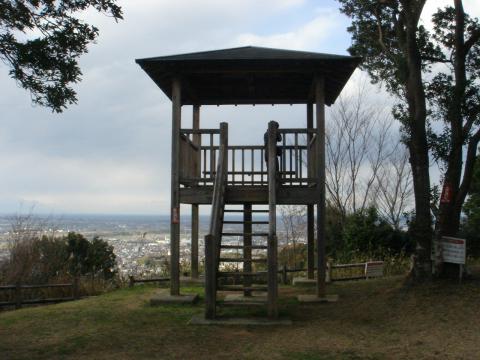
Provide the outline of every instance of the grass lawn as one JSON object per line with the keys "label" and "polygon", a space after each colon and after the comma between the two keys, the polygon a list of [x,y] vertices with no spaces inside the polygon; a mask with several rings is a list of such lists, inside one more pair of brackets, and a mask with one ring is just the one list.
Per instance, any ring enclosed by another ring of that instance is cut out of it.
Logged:
{"label": "grass lawn", "polygon": [[[157,288],[145,286],[119,290],[97,297],[61,304],[0,313],[0,359],[158,359],[353,359],[480,359],[480,280],[470,280],[461,285],[438,283],[421,288],[404,288],[402,277],[391,277],[377,280],[337,283],[329,286],[328,291],[341,295],[338,303],[301,305],[295,299],[296,294],[312,292],[307,288],[281,287],[281,315],[293,320],[293,326],[263,327],[239,326],[199,326],[187,325],[187,321],[194,315],[203,313],[203,300],[193,306],[172,305],[152,308],[147,303]],[[184,288],[183,292],[196,292],[203,296],[203,288]]]}

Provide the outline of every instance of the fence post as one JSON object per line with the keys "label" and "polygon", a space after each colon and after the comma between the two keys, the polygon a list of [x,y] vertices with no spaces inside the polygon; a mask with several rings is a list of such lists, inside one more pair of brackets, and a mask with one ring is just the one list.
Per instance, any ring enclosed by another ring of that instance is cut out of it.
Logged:
{"label": "fence post", "polygon": [[72,290],[73,293],[73,297],[75,300],[79,299],[79,278],[76,274],[73,279]]}
{"label": "fence post", "polygon": [[287,285],[288,280],[287,277],[287,267],[284,263],[282,270],[282,281],[284,285]]}
{"label": "fence post", "polygon": [[327,267],[326,282],[329,283],[332,281],[332,264],[329,260],[327,263]]}
{"label": "fence post", "polygon": [[20,309],[22,306],[22,299],[21,286],[20,282],[17,282],[15,288],[15,309]]}
{"label": "fence post", "polygon": [[129,286],[130,288],[134,287],[135,281],[134,277],[135,276],[131,275],[129,277]]}

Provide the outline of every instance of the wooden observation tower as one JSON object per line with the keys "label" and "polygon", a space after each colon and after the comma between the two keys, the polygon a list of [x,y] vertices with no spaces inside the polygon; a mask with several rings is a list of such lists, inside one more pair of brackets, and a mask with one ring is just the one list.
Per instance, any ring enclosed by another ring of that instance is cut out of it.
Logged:
{"label": "wooden observation tower", "polygon": [[[276,205],[292,204],[308,205],[308,277],[313,280],[316,270],[317,296],[321,298],[325,293],[325,105],[332,105],[359,62],[358,58],[317,53],[253,47],[230,49],[142,59],[136,61],[172,101],[171,216],[171,282],[170,295],[180,296],[180,204],[192,204],[192,277],[198,277],[198,206],[204,204],[212,205],[209,232],[205,239],[205,291],[206,303],[205,318],[215,319],[217,307],[223,303],[216,299],[219,291],[242,291],[246,297],[255,292],[266,292],[266,304],[270,318],[278,315]],[[307,109],[306,128],[278,128],[273,121],[269,123],[267,145],[250,146],[229,144],[228,123],[221,123],[219,129],[204,129],[200,127],[200,105],[235,105],[239,104],[305,104]],[[193,127],[182,126],[182,106],[193,105]],[[242,263],[242,273],[225,271],[225,263]],[[227,278],[243,276],[242,286],[223,285]],[[242,228],[237,232],[227,232],[235,223]],[[234,245],[227,240],[237,236],[242,242]],[[242,255],[238,257],[231,256],[233,250],[240,250]],[[315,205],[317,220],[316,238],[314,232]],[[265,231],[253,231],[261,226]],[[281,154],[277,159],[277,146]]]}

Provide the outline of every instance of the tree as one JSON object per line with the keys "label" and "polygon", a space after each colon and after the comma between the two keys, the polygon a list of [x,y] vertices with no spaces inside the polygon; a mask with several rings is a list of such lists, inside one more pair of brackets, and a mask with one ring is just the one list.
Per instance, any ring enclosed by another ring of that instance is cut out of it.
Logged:
{"label": "tree", "polygon": [[406,150],[393,124],[394,120],[382,107],[372,101],[368,85],[365,77],[360,80],[358,88],[350,95],[341,95],[331,111],[326,136],[326,179],[327,199],[330,208],[337,208],[343,224],[348,214],[363,212],[368,208],[372,206],[378,207],[380,212],[393,227],[399,227],[400,218],[409,206],[411,181],[410,170],[405,164]]}
{"label": "tree", "polygon": [[0,58],[10,69],[9,75],[32,94],[33,103],[49,107],[56,112],[60,112],[70,104],[77,102],[76,93],[70,85],[80,81],[81,73],[78,63],[79,56],[88,52],[88,44],[94,42],[99,34],[99,30],[94,26],[88,24],[78,17],[81,13],[90,8],[112,17],[117,21],[122,18],[121,8],[116,4],[116,0],[78,0],[74,1],[32,0],[5,0],[0,2]]}
{"label": "tree", "polygon": [[104,240],[97,236],[95,236],[91,242],[89,246],[87,258],[88,258],[88,268],[91,275],[93,277],[98,274],[100,274],[106,279],[111,279],[115,274],[116,260],[116,256],[113,250],[113,246],[108,244],[108,242]]}
{"label": "tree", "polygon": [[[403,125],[404,141],[409,150],[415,201],[415,219],[411,233],[417,245],[415,261],[412,274],[415,279],[430,277],[431,271],[430,251],[433,234],[430,206],[430,188],[429,157],[430,153],[443,166],[445,182],[451,198],[440,205],[440,213],[437,223],[438,234],[452,234],[458,231],[461,207],[465,199],[474,169],[474,160],[480,136],[480,107],[478,81],[480,74],[480,26],[478,20],[469,18],[464,12],[461,0],[454,0],[454,6],[438,10],[433,17],[433,34],[419,23],[426,0],[339,0],[342,12],[352,19],[352,24],[347,30],[352,34],[353,44],[349,50],[352,54],[362,56],[364,61],[362,66],[372,77],[373,82],[385,84],[387,91],[399,100],[392,113]],[[461,166],[465,147],[467,152],[465,164]],[[436,121],[440,121],[443,126],[437,126]]]}

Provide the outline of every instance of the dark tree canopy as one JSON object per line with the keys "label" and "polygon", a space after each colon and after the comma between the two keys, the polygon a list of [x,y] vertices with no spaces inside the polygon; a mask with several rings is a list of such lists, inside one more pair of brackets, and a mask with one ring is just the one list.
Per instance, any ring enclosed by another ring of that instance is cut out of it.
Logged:
{"label": "dark tree canopy", "polygon": [[82,74],[78,64],[79,57],[88,52],[88,44],[94,42],[100,31],[95,27],[84,22],[79,16],[84,11],[92,8],[117,20],[122,19],[122,12],[115,0],[0,0],[0,58],[10,69],[10,76],[16,80],[22,87],[31,93],[33,103],[49,107],[56,112],[60,112],[71,104],[76,103],[77,99],[72,84],[79,82]]}

